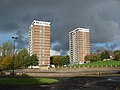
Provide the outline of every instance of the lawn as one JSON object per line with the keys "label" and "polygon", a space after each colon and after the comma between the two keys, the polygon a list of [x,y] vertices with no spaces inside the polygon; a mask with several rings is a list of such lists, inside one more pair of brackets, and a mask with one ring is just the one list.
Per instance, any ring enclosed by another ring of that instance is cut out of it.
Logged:
{"label": "lawn", "polygon": [[45,84],[49,84],[54,83],[59,81],[57,79],[45,78],[0,78],[0,85],[12,85],[16,86],[17,85],[38,85]]}
{"label": "lawn", "polygon": [[96,66],[94,67],[100,66],[98,67],[105,66],[120,66],[120,61],[109,60],[107,61],[95,62],[83,64],[79,65],[74,65],[77,66]]}

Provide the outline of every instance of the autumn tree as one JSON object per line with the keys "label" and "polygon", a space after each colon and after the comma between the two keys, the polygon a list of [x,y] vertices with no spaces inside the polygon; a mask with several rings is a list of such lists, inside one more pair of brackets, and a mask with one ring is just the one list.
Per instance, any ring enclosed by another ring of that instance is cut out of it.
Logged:
{"label": "autumn tree", "polygon": [[0,64],[2,60],[2,49],[0,45]]}
{"label": "autumn tree", "polygon": [[50,57],[50,64],[54,64],[56,66],[68,65],[70,62],[68,54],[67,56],[54,56]]}
{"label": "autumn tree", "polygon": [[4,57],[2,61],[0,66],[1,66],[2,69],[11,69],[13,64],[12,63],[12,57],[11,56],[7,56],[5,57]]}
{"label": "autumn tree", "polygon": [[51,64],[54,64],[55,66],[59,66],[61,62],[60,57],[61,56],[52,56],[51,59]]}
{"label": "autumn tree", "polygon": [[87,62],[91,62],[92,60],[92,55],[91,54],[87,54],[84,59],[86,63]]}

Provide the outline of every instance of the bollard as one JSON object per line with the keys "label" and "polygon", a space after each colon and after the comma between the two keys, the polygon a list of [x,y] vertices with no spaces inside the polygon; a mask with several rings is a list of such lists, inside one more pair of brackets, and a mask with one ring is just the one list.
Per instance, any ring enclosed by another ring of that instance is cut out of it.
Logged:
{"label": "bollard", "polygon": [[98,75],[100,75],[100,72],[98,72]]}

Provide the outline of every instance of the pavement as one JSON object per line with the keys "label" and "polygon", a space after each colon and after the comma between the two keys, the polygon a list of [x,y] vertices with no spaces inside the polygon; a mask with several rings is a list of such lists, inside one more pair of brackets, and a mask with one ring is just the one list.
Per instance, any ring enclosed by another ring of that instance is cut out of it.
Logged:
{"label": "pavement", "polygon": [[26,74],[27,76],[34,77],[70,77],[83,76],[98,75],[113,75],[120,74],[120,67],[115,68],[117,67],[111,67],[107,68],[105,67],[101,67],[95,68],[91,67],[87,68],[89,67],[85,67],[83,68],[58,68],[46,70],[34,69],[23,69],[15,70],[16,74],[20,75],[22,74]]}

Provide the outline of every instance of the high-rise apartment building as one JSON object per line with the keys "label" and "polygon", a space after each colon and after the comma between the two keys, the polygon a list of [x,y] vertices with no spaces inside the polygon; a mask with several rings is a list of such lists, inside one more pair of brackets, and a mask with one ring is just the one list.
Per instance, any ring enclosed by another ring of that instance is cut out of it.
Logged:
{"label": "high-rise apartment building", "polygon": [[29,28],[30,29],[29,32],[29,51],[30,55],[36,54],[39,60],[39,66],[44,65],[49,65],[50,63],[50,22],[38,21],[34,20]]}
{"label": "high-rise apartment building", "polygon": [[69,44],[70,56],[70,60],[71,64],[81,64],[85,62],[85,60],[84,59],[87,54],[90,54],[90,36],[89,29],[82,28],[78,28],[70,32],[69,33]]}

